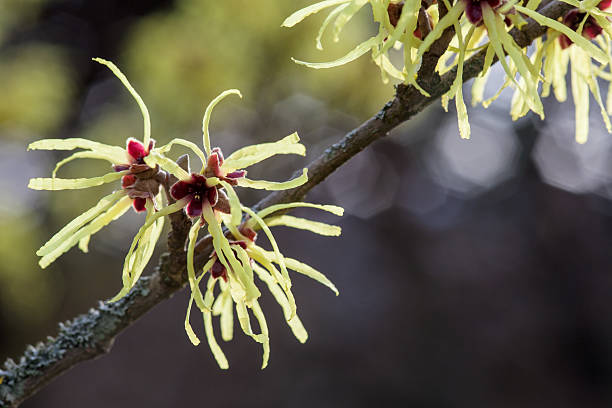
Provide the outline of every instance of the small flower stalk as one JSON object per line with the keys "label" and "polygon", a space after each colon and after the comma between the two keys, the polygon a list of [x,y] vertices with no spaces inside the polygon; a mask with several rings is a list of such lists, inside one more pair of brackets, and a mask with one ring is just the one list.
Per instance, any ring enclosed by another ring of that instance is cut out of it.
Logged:
{"label": "small flower stalk", "polygon": [[[331,62],[315,63],[293,60],[298,64],[317,69],[334,67],[346,64],[371,51],[373,60],[381,69],[384,83],[391,77],[413,86],[426,96],[431,96],[419,81],[419,72],[425,55],[447,30],[453,30],[454,36],[435,68],[440,76],[456,67],[456,79],[442,98],[442,106],[446,111],[449,100],[455,99],[460,137],[467,139],[471,136],[468,115],[463,95],[463,64],[470,57],[486,49],[484,68],[472,86],[472,106],[481,103],[487,108],[506,87],[515,88],[510,114],[514,120],[533,112],[544,119],[541,96],[548,96],[551,83],[559,100],[564,102],[565,81],[562,74],[567,71],[568,61],[572,61],[572,77],[578,85],[572,85],[572,93],[576,102],[576,140],[581,143],[585,142],[588,134],[588,98],[592,93],[599,105],[603,106],[596,79],[612,82],[612,74],[604,71],[612,60],[610,53],[610,13],[606,11],[610,6],[610,1],[591,0],[585,1],[561,0],[576,7],[565,15],[561,22],[538,13],[539,0],[467,0],[407,1],[385,0],[328,0],[319,2],[295,12],[284,21],[283,26],[291,27],[313,14],[332,7],[316,38],[317,48],[321,49],[321,39],[330,24],[334,27],[334,40],[338,41],[340,32],[357,11],[370,4],[374,22],[378,24],[378,34],[363,42],[343,57]],[[526,22],[526,17],[549,29],[545,41],[538,40],[535,51],[528,55],[527,49],[518,45],[510,33],[513,28],[521,29]],[[489,77],[489,70],[495,58],[499,60],[505,73],[505,79],[493,96],[485,100],[484,93]],[[392,64],[388,53],[393,49],[403,49],[403,67],[399,68]],[[608,114],[612,112],[610,97],[607,109],[601,109],[605,124],[609,128]]]}

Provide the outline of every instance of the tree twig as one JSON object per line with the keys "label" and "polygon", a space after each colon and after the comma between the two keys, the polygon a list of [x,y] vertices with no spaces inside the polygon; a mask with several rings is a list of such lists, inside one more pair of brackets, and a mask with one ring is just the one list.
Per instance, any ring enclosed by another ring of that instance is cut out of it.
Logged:
{"label": "tree twig", "polygon": [[[8,359],[0,373],[0,407],[15,407],[38,391],[53,379],[80,362],[98,357],[110,351],[116,336],[161,302],[169,298],[186,284],[184,245],[190,222],[180,211],[171,216],[172,229],[168,242],[168,252],[161,256],[157,267],[152,275],[141,278],[127,296],[115,303],[103,303],[71,321],[61,324],[58,335],[34,347],[30,345],[17,363]],[[395,98],[387,103],[380,112],[346,135],[337,143],[331,146],[308,166],[309,178],[307,183],[292,190],[275,192],[267,196],[257,204],[256,208],[303,199],[306,194],[336,169],[373,142],[386,135],[391,130],[421,111],[448,90],[456,76],[456,69],[440,77],[427,81],[427,89],[432,96],[426,97],[410,86],[398,85]],[[535,38],[543,35],[547,29],[528,19],[528,23],[522,30],[512,29],[511,34],[520,47],[528,46]],[[479,52],[464,63],[463,81],[474,77],[482,70],[485,52]],[[196,268],[202,268],[212,250],[211,238],[205,238],[197,244]],[[571,8],[567,3],[553,2],[539,12],[555,20]]]}

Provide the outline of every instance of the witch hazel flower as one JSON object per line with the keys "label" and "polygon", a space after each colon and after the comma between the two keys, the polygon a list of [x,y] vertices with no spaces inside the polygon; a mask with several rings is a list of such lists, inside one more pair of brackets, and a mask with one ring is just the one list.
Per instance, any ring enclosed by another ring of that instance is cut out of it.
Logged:
{"label": "witch hazel flower", "polygon": [[[533,56],[542,68],[544,76],[542,91],[543,98],[549,96],[552,89],[556,99],[560,102],[567,101],[567,90],[566,75],[571,66],[571,90],[575,107],[575,138],[578,143],[585,143],[588,138],[589,127],[590,93],[595,97],[608,132],[612,132],[609,116],[612,111],[612,94],[608,92],[607,110],[602,98],[598,78],[607,81],[610,87],[612,83],[612,74],[608,71],[612,60],[610,35],[607,33],[612,32],[612,26],[608,18],[610,13],[604,11],[610,7],[610,0],[585,2],[575,2],[568,0],[567,2],[576,6],[563,17],[562,21],[551,24],[545,40],[539,39]],[[514,117],[519,116],[522,108],[520,98],[515,95],[513,102]]]}
{"label": "witch hazel flower", "polygon": [[[157,166],[150,167],[144,163],[144,159],[151,150],[155,142],[150,137],[151,129],[149,113],[141,98],[118,68],[111,62],[97,58],[93,60],[106,66],[116,75],[138,103],[144,120],[144,134],[142,143],[132,138],[127,139],[126,148],[104,144],[81,138],[53,139],[40,140],[29,145],[27,150],[68,150],[83,149],[58,162],[50,178],[35,178],[30,180],[28,187],[37,190],[54,190],[83,189],[123,180],[120,189],[104,197],[94,206],[70,222],[41,247],[36,253],[40,256],[39,265],[45,269],[60,256],[76,245],[84,252],[88,252],[88,244],[91,237],[101,229],[124,214],[132,206],[137,212],[148,210],[147,219],[154,212],[155,200],[159,199],[161,183],[165,180],[165,176]],[[59,178],[55,175],[62,166],[77,159],[92,159],[109,161],[115,171],[97,177],[68,179]],[[163,219],[159,219],[147,226],[143,233],[142,245],[132,255],[130,260],[135,279],[139,276],[150,258],[163,226]]]}
{"label": "witch hazel flower", "polygon": [[295,63],[316,69],[331,68],[341,66],[351,62],[370,52],[374,63],[380,67],[383,82],[387,83],[391,77],[402,81],[406,81],[406,71],[395,67],[389,58],[389,51],[393,48],[403,48],[405,69],[416,63],[412,57],[411,52],[417,47],[422,35],[419,30],[418,23],[418,18],[421,7],[428,8],[429,4],[420,0],[410,2],[383,0],[329,0],[316,3],[297,11],[285,19],[282,26],[291,28],[309,16],[331,7],[335,6],[323,22],[316,38],[316,49],[323,50],[322,38],[329,27],[333,27],[333,38],[335,42],[339,41],[340,35],[346,25],[358,11],[368,4],[372,7],[373,20],[380,25],[377,34],[362,42],[342,57],[330,62],[307,62],[292,58]]}
{"label": "witch hazel flower", "polygon": [[[221,229],[221,214],[228,214],[238,223],[241,216],[241,203],[233,187],[244,187],[268,190],[283,190],[298,187],[308,180],[307,169],[303,169],[302,175],[291,180],[283,182],[276,182],[247,179],[245,168],[278,154],[290,154],[305,155],[305,147],[299,143],[299,136],[295,133],[276,142],[247,146],[236,151],[226,158],[218,147],[212,148],[208,129],[212,111],[217,104],[226,97],[233,94],[241,96],[238,90],[233,89],[222,92],[206,108],[202,123],[203,139],[203,150],[194,143],[180,138],[174,139],[167,144],[151,151],[142,160],[151,167],[159,166],[178,180],[169,189],[172,202],[149,217],[134,238],[125,260],[123,274],[124,282],[130,282],[116,297],[124,296],[135,282],[130,277],[134,275],[129,261],[145,236],[146,229],[158,219],[182,209],[192,219],[193,228],[189,236],[188,248],[192,248],[187,254],[188,276],[193,277],[193,252],[200,228],[206,226],[209,234],[213,236],[213,245],[216,252],[227,259],[230,264],[237,265],[238,261]],[[176,144],[189,148],[200,159],[202,166],[200,172],[185,169],[167,155]],[[190,278],[191,291],[199,291],[194,283],[194,278]]]}
{"label": "witch hazel flower", "polygon": [[[246,220],[227,214],[221,216],[224,225],[229,231],[230,236],[221,252],[215,250],[202,270],[201,275],[196,277],[194,269],[189,271],[189,278],[193,286],[185,321],[185,329],[189,338],[195,346],[201,343],[189,322],[194,301],[203,316],[205,332],[209,346],[217,362],[222,369],[227,369],[229,364],[215,337],[212,321],[213,317],[219,316],[222,340],[227,341],[233,340],[234,308],[243,332],[262,345],[263,349],[262,369],[267,366],[270,352],[269,331],[263,311],[258,301],[261,294],[255,283],[255,277],[264,283],[283,311],[286,321],[296,338],[303,343],[307,340],[308,335],[298,315],[294,297],[291,291],[291,281],[288,273],[288,269],[309,277],[328,287],[337,295],[338,291],[333,283],[320,272],[306,264],[281,254],[278,244],[270,230],[274,226],[286,226],[309,231],[326,236],[340,236],[341,227],[278,213],[297,207],[308,207],[327,211],[339,216],[343,215],[343,209],[336,206],[296,202],[271,206],[258,212],[245,207],[240,208],[247,216]],[[273,249],[269,251],[258,245],[256,230],[262,230],[267,237]],[[251,323],[251,313],[257,320],[261,333],[254,333]],[[200,283],[206,275],[208,279],[205,291],[200,290]],[[188,253],[193,251],[195,240],[190,240]],[[192,233],[198,232],[199,226],[194,225]],[[219,238],[219,230],[213,238]],[[215,294],[217,284],[220,290]]]}
{"label": "witch hazel flower", "polygon": [[[191,173],[190,179],[184,180],[180,180],[171,187],[170,192],[172,196],[175,200],[188,200],[185,210],[186,214],[190,217],[197,217],[202,215],[202,208],[205,204],[211,206],[213,210],[225,213],[229,213],[230,209],[228,198],[221,185],[221,181],[233,186],[238,185],[238,180],[246,176],[246,170],[241,170],[230,172],[224,171],[221,167],[224,161],[222,151],[217,147],[211,150],[210,156],[208,157],[207,164],[202,174]],[[214,181],[210,182],[209,179]]]}

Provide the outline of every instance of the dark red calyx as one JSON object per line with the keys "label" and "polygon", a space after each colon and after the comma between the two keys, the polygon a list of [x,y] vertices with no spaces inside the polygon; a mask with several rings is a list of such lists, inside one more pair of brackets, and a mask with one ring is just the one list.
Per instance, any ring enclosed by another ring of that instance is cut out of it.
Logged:
{"label": "dark red calyx", "polygon": [[207,164],[204,173],[204,177],[216,177],[232,185],[237,185],[240,178],[245,177],[247,172],[244,170],[237,170],[230,173],[226,174],[221,167],[224,162],[224,158],[220,148],[216,147],[212,149],[212,150],[210,155],[207,160]]}
{"label": "dark red calyx", "polygon": [[213,264],[213,265],[210,270],[211,274],[211,276],[215,279],[222,277],[225,282],[227,282],[227,270],[219,260],[218,257]]}
{"label": "dark red calyx", "polygon": [[[592,16],[588,16],[583,26],[582,36],[590,40],[593,39],[602,33],[603,29]],[[563,23],[576,32],[587,13],[581,13],[579,9],[575,8],[566,13],[563,19]],[[566,49],[573,44],[572,40],[564,34],[561,34],[559,39],[562,49]]]}
{"label": "dark red calyx", "polygon": [[138,212],[144,211],[146,200],[149,199],[154,200],[155,196],[159,193],[161,185],[165,178],[165,173],[161,171],[158,166],[151,168],[145,165],[139,165],[147,168],[142,170],[144,171],[136,172],[131,168],[135,166],[134,164],[130,169],[130,173],[123,176],[122,179],[122,188],[127,192],[128,196],[134,200],[134,209]]}
{"label": "dark red calyx", "polygon": [[482,8],[485,3],[489,6],[494,10],[495,10],[502,6],[505,2],[505,0],[463,0],[465,4],[465,14],[468,20],[473,24],[479,26],[483,21],[483,16]]}
{"label": "dark red calyx", "polygon": [[154,147],[155,141],[151,139],[148,147],[147,148],[139,141],[135,139],[132,138],[128,139],[126,149],[129,156],[128,159],[131,164],[145,164],[144,159]]}
{"label": "dark red calyx", "polygon": [[200,174],[192,173],[190,180],[181,180],[174,184],[170,189],[171,196],[176,200],[187,199],[188,201],[186,208],[187,215],[191,217],[201,216],[204,203],[207,202],[214,210],[229,214],[231,211],[229,200],[225,192],[216,186],[208,187],[206,177]]}

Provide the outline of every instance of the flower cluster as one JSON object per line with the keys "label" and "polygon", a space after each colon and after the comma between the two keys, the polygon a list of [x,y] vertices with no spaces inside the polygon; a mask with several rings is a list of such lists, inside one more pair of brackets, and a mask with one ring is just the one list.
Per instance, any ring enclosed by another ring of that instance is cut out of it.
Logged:
{"label": "flower cluster", "polygon": [[[308,182],[307,169],[303,169],[301,176],[282,182],[249,179],[245,169],[270,157],[281,154],[305,155],[305,149],[296,133],[275,142],[243,147],[225,158],[219,147],[211,147],[208,128],[213,108],[228,95],[241,95],[237,89],[223,92],[206,107],[202,123],[203,149],[191,141],[177,138],[162,146],[156,147],[151,132],[149,113],[142,99],[115,65],[102,59],[94,59],[110,69],[121,81],[138,103],[144,119],[144,136],[142,142],[129,137],[125,148],[103,144],[80,138],[40,140],[29,145],[29,149],[48,150],[68,150],[81,149],[57,164],[50,178],[30,179],[29,188],[43,190],[81,189],[121,181],[120,189],[104,197],[94,206],[69,223],[38,250],[40,267],[46,267],[76,244],[86,253],[90,237],[132,207],[137,212],[146,212],[144,223],[135,235],[125,258],[122,275],[123,287],[111,301],[116,301],[126,295],[138,280],[151,257],[162,230],[165,216],[182,210],[192,221],[186,250],[187,270],[191,292],[185,327],[192,342],[197,345],[199,341],[188,321],[193,301],[203,314],[208,342],[220,367],[228,368],[227,361],[217,344],[213,333],[211,316],[221,315],[222,338],[230,340],[233,332],[233,307],[234,303],[241,328],[248,335],[264,345],[264,368],[269,356],[268,331],[258,298],[262,296],[254,281],[255,274],[266,284],[283,309],[288,323],[300,341],[305,342],[307,335],[297,315],[288,268],[311,277],[338,292],[334,285],[322,274],[309,266],[282,255],[268,227],[282,225],[309,230],[323,235],[336,236],[340,234],[339,227],[277,213],[296,207],[315,207],[341,216],[343,211],[340,207],[301,203],[293,203],[273,206],[256,213],[241,203],[236,192],[237,187],[271,190],[287,190]],[[57,178],[56,174],[60,167],[74,160],[85,158],[110,161],[113,171],[98,177],[70,179]],[[195,245],[202,229],[212,237],[214,252],[198,278],[194,262]],[[199,171],[191,171],[188,161],[175,161],[168,155],[177,144],[190,149],[200,160],[202,165]],[[264,231],[272,245],[273,251],[267,251],[255,244],[259,228]],[[254,335],[250,326],[249,309],[258,321],[262,334]],[[205,295],[198,286],[204,275],[211,271]],[[218,280],[221,291],[215,302],[214,288]]]}
{"label": "flower cluster", "polygon": [[[484,69],[472,86],[472,104],[482,103],[487,108],[507,86],[516,89],[510,113],[515,120],[531,111],[544,118],[541,96],[548,96],[551,83],[559,100],[565,100],[565,77],[568,61],[572,61],[572,90],[576,105],[576,140],[581,143],[586,141],[588,130],[588,100],[590,91],[602,107],[597,78],[611,82],[611,74],[605,70],[612,60],[610,42],[612,31],[608,18],[612,15],[605,10],[610,6],[610,0],[561,0],[576,7],[559,22],[537,12],[540,0],[468,0],[408,1],[386,0],[325,0],[297,11],[286,19],[283,25],[290,28],[310,15],[335,6],[323,23],[317,37],[317,48],[321,48],[321,39],[327,27],[333,23],[335,39],[355,13],[369,3],[374,21],[379,25],[378,33],[359,45],[343,57],[331,62],[315,63],[293,60],[312,68],[330,68],[348,63],[371,51],[373,60],[381,69],[385,81],[390,76],[412,85],[425,95],[430,96],[418,81],[419,70],[425,55],[447,29],[452,29],[455,35],[436,66],[437,73],[442,74],[456,67],[456,79],[441,100],[445,110],[450,99],[455,99],[461,138],[470,138],[468,115],[463,96],[463,64],[466,59],[479,52],[485,52]],[[529,56],[526,48],[519,46],[510,34],[512,28],[521,28],[525,23],[524,16],[549,29],[545,42],[538,41],[535,51]],[[493,58],[499,60],[506,74],[505,80],[493,97],[482,100]],[[399,68],[392,64],[388,54],[392,48],[403,49],[403,67]],[[609,131],[610,127],[606,109],[602,108],[602,114]],[[612,112],[610,100],[607,111]]]}
{"label": "flower cluster", "polygon": [[[296,202],[268,207],[256,213],[247,207],[240,207],[247,216],[238,224],[232,219],[235,214],[222,214],[221,218],[224,226],[228,229],[231,239],[225,238],[220,228],[215,225],[211,232],[215,246],[215,250],[202,270],[201,274],[197,277],[193,264],[194,245],[203,220],[196,221],[191,230],[188,248],[188,274],[192,292],[185,321],[185,329],[194,346],[201,342],[190,325],[190,313],[194,302],[203,315],[204,326],[209,346],[216,360],[221,368],[228,368],[228,363],[215,338],[212,323],[212,316],[220,316],[221,335],[224,341],[232,340],[233,335],[234,307],[242,331],[263,346],[263,359],[262,368],[266,367],[269,356],[269,335],[266,321],[258,300],[261,294],[255,283],[255,276],[266,285],[282,309],[287,322],[297,339],[303,343],[307,338],[307,333],[298,316],[294,297],[291,291],[291,282],[288,269],[304,274],[328,287],[338,295],[337,289],[322,273],[307,265],[294,259],[283,256],[269,227],[281,225],[306,230],[327,236],[339,236],[341,231],[339,227],[293,216],[276,214],[288,209],[298,207],[312,207],[340,215],[344,213],[341,207]],[[268,251],[256,244],[258,228],[263,230],[274,250]],[[255,335],[250,322],[249,309],[258,323],[261,333]],[[203,295],[199,285],[209,271],[206,289]],[[215,296],[215,285],[219,282],[219,291]]]}

